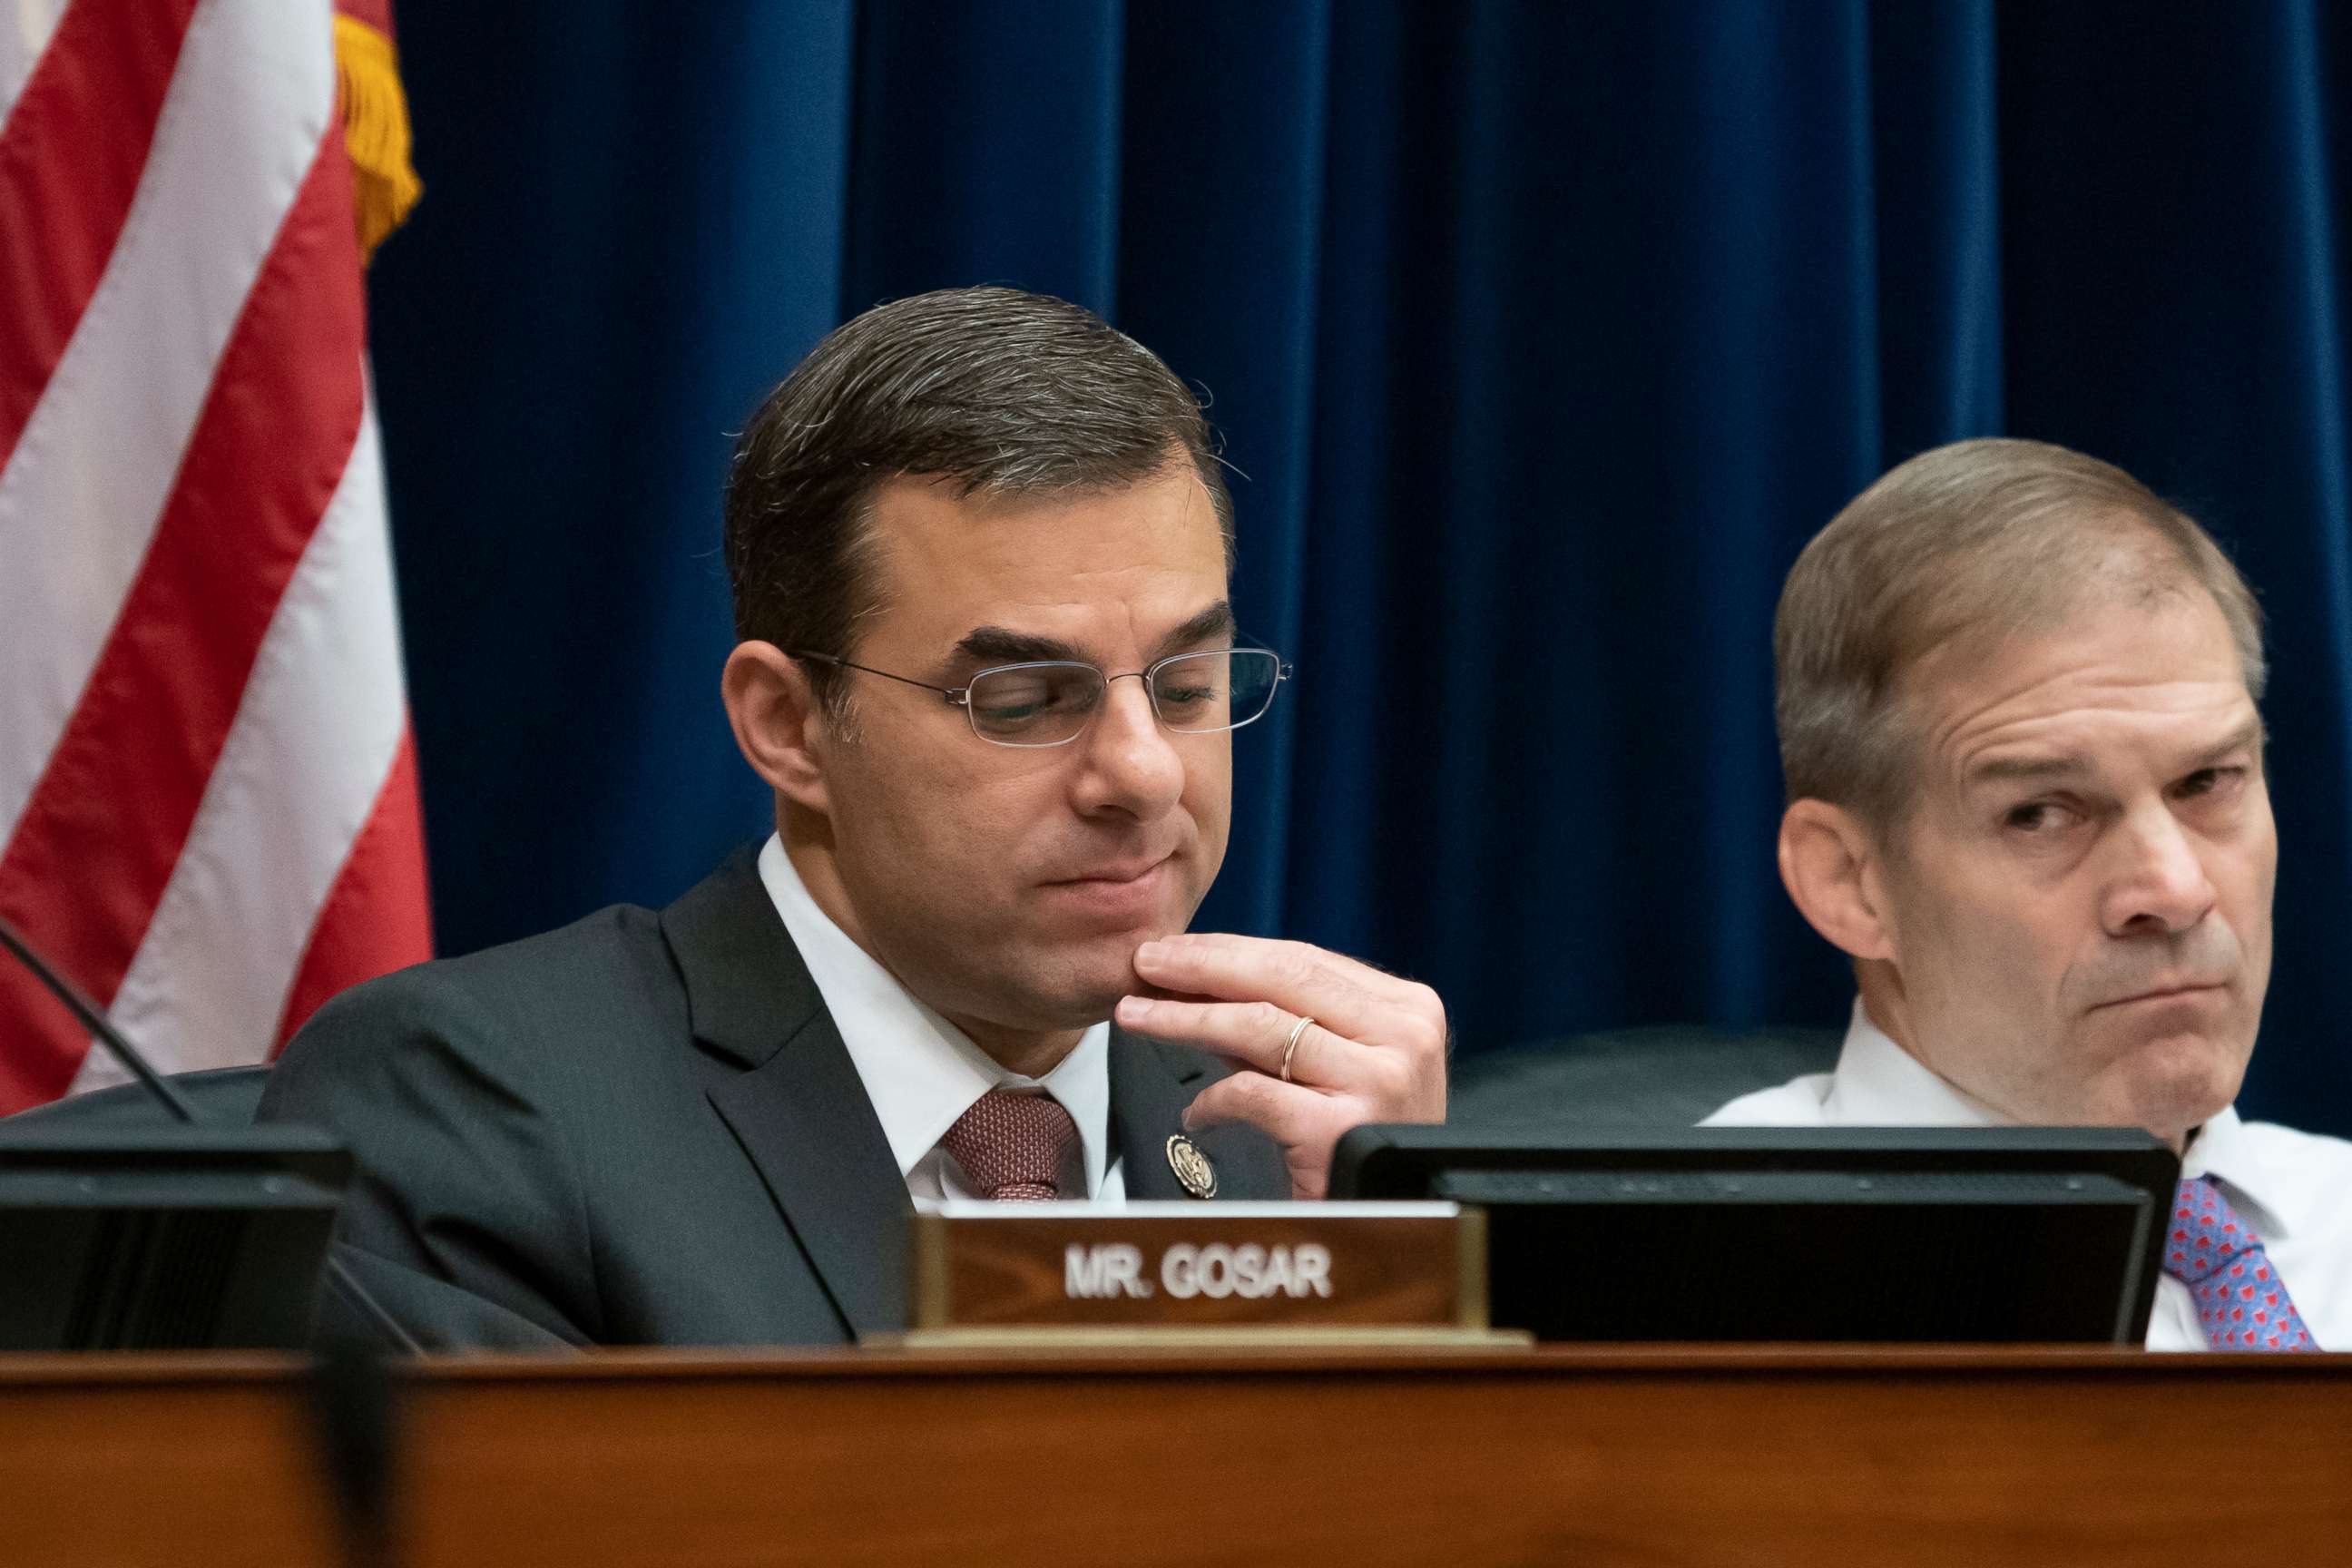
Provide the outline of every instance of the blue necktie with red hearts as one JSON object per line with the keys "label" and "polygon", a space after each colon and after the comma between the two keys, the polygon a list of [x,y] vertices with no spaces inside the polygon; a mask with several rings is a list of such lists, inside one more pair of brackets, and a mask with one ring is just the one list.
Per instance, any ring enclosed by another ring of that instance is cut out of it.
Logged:
{"label": "blue necktie with red hearts", "polygon": [[2315,1351],[2318,1350],[2254,1229],[2240,1217],[2210,1177],[2181,1180],[2165,1254],[2164,1270],[2188,1285],[2210,1347],[2239,1352]]}

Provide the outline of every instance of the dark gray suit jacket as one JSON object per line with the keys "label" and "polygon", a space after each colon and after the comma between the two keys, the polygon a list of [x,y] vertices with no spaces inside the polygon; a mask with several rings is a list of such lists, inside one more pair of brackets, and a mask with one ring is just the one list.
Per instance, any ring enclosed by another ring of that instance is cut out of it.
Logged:
{"label": "dark gray suit jacket", "polygon": [[[818,991],[745,854],[661,911],[615,906],[560,931],[459,959],[426,963],[352,989],[321,1008],[273,1069],[260,1117],[324,1125],[350,1142],[362,1169],[340,1222],[338,1253],[369,1292],[428,1348],[606,1343],[828,1343],[906,1326],[908,1195],[880,1125]],[[1164,1152],[1189,1100],[1226,1068],[1203,1053],[1114,1031],[1109,1052],[1111,1139],[1131,1198],[1182,1198]],[[1219,1174],[1219,1198],[1286,1198],[1289,1187],[1277,1148],[1252,1128],[1228,1125],[1196,1136]],[[362,1320],[331,1290],[322,1330],[355,1331]]]}

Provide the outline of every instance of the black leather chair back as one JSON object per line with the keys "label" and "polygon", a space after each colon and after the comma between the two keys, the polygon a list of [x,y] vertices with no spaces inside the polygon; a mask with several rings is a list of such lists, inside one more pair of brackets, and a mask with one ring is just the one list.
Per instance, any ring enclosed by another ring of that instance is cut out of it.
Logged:
{"label": "black leather chair back", "polygon": [[[1520,1129],[1559,1126],[1662,1127],[1692,1125],[1738,1095],[1833,1067],[1843,1035],[1840,1030],[1737,1030],[1692,1026],[1661,1026],[1572,1036],[1469,1056],[1455,1063],[1448,1118],[1455,1125]],[[90,1128],[154,1125],[171,1118],[142,1085],[120,1085],[20,1112],[9,1123]],[[207,1121],[249,1124],[268,1079],[268,1067],[253,1066],[179,1074],[171,1080]]]}
{"label": "black leather chair back", "polygon": [[1518,1131],[1574,1127],[1659,1128],[1692,1126],[1737,1096],[1833,1068],[1843,1036],[1841,1030],[1792,1029],[1738,1030],[1692,1026],[1664,1026],[1579,1035],[1469,1056],[1455,1062],[1447,1118],[1453,1125]]}
{"label": "black leather chair back", "polygon": [[[26,1110],[0,1121],[2,1125],[89,1130],[144,1127],[169,1123],[176,1120],[143,1084],[132,1081]],[[204,1120],[226,1125],[249,1126],[268,1079],[268,1066],[246,1066],[173,1074],[170,1080]]]}

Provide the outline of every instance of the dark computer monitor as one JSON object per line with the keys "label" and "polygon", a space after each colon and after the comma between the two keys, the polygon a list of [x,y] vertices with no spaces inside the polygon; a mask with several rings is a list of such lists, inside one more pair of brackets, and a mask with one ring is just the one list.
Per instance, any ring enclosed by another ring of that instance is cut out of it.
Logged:
{"label": "dark computer monitor", "polygon": [[308,1342],[334,1218],[352,1163],[347,1151],[321,1131],[287,1126],[164,1125],[148,1129],[55,1129],[30,1120],[20,1128],[0,1121],[0,1350],[294,1348]]}
{"label": "dark computer monitor", "polygon": [[1515,1135],[1443,1127],[1371,1126],[1350,1131],[1334,1152],[1332,1197],[1452,1199],[1486,1211],[1491,1321],[1553,1341],[1779,1341],[2142,1343],[2179,1165],[2171,1149],[2144,1131],[2102,1129],[1702,1129]]}

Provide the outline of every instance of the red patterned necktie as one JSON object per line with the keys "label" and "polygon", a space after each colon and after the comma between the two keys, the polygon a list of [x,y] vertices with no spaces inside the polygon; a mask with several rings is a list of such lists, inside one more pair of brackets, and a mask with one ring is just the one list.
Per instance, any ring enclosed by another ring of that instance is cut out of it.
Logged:
{"label": "red patterned necktie", "polygon": [[2316,1347],[2257,1234],[2237,1214],[2209,1176],[2180,1181],[2165,1253],[2165,1270],[2188,1285],[2209,1345],[2217,1350],[2253,1352],[2316,1351]]}
{"label": "red patterned necktie", "polygon": [[1041,1202],[1060,1197],[1059,1180],[1078,1144],[1078,1132],[1068,1111],[1049,1095],[1016,1093],[999,1088],[984,1094],[950,1127],[940,1142],[979,1195],[994,1201]]}

